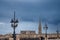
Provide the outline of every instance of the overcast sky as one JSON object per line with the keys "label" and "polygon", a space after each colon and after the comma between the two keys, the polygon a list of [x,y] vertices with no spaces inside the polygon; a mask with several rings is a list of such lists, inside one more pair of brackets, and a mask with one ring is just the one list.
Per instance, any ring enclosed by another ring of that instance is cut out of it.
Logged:
{"label": "overcast sky", "polygon": [[[56,33],[57,27],[57,25],[60,29],[60,0],[0,0],[0,34],[4,34],[13,33],[13,30],[10,24],[10,22],[13,17],[14,12],[15,10],[16,15],[16,19],[17,17],[19,21],[18,26],[16,29],[16,33],[20,33],[20,31],[25,30],[31,30],[36,31],[37,34],[38,31],[38,20],[41,19],[42,24],[42,28],[43,34],[45,30],[43,28],[45,24],[45,22],[47,22],[48,28],[48,33],[54,33],[52,32]],[[59,31],[60,31],[60,30],[59,29]]]}

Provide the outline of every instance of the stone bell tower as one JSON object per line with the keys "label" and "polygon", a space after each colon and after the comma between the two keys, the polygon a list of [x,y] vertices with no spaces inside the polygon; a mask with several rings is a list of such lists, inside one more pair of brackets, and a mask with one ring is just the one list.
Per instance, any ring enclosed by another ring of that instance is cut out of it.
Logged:
{"label": "stone bell tower", "polygon": [[42,29],[41,20],[39,20],[38,32],[38,34],[42,34]]}

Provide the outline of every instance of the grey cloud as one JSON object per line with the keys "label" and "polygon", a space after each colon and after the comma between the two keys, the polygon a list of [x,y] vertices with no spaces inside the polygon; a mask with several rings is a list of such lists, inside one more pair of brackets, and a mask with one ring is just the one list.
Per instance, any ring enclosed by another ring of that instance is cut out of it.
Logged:
{"label": "grey cloud", "polygon": [[[3,2],[1,3],[1,7],[0,8],[3,9],[0,11],[0,18],[6,19],[5,18],[13,18],[13,15],[12,15],[14,11],[14,9],[16,10],[16,16],[17,16],[17,18],[19,18],[20,21],[20,17],[22,20],[24,20],[24,21],[38,21],[39,17],[41,17],[42,20],[44,22],[45,21],[48,20],[48,23],[50,23],[50,24],[55,24],[59,22],[59,18],[60,16],[58,17],[57,16],[60,15],[60,14],[57,14],[57,11],[60,10],[60,9],[57,9],[60,8],[60,7],[59,8],[57,4],[59,4],[59,2],[55,0],[55,1],[54,0],[52,1],[52,0],[49,1],[46,0],[46,1],[42,1],[41,3],[40,2],[41,0],[39,2],[36,3],[28,3],[28,2],[26,3],[26,2],[9,2],[6,0],[6,1],[3,0],[3,1],[1,0]],[[11,1],[14,1],[14,0],[11,0]],[[55,16],[55,15],[57,15]],[[10,1],[10,0],[9,0]],[[18,0],[17,1],[18,1]],[[7,1],[7,2],[6,1]],[[58,8],[57,8],[58,7]],[[56,17],[57,17],[57,18]]]}

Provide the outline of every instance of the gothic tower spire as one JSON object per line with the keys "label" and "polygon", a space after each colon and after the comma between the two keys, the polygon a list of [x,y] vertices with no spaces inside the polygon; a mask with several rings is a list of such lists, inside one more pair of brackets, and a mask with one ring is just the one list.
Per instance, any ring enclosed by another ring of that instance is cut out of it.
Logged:
{"label": "gothic tower spire", "polygon": [[39,20],[38,32],[38,34],[42,34],[42,31],[41,20]]}

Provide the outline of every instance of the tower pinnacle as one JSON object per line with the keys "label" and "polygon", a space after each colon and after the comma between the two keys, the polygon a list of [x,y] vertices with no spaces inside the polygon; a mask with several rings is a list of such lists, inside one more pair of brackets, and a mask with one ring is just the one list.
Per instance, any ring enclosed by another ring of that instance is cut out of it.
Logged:
{"label": "tower pinnacle", "polygon": [[41,20],[39,20],[39,25],[38,30],[38,34],[42,34],[42,31]]}

